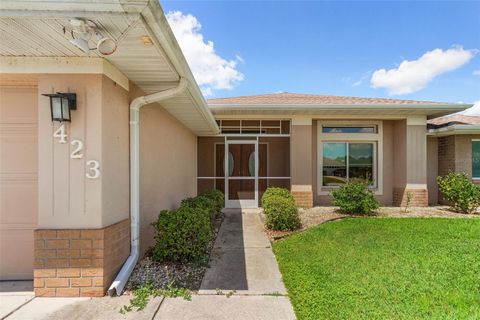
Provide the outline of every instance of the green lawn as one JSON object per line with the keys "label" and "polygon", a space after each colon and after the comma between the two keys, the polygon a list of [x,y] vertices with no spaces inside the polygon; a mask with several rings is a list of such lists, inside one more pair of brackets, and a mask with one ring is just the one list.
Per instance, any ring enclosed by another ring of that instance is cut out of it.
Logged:
{"label": "green lawn", "polygon": [[480,219],[405,218],[401,219],[375,218],[352,218],[320,225],[308,231],[291,236],[274,244],[274,250],[292,303],[298,319],[480,319]]}

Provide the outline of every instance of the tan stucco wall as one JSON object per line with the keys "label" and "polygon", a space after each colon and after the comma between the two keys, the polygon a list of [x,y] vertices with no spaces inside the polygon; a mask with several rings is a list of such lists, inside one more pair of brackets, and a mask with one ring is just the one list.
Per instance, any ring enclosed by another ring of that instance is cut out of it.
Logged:
{"label": "tan stucco wall", "polygon": [[292,125],[291,130],[291,185],[312,185],[312,131],[313,125]]}
{"label": "tan stucco wall", "polygon": [[421,184],[425,185],[427,182],[427,148],[426,125],[407,125],[407,155],[406,159],[407,171],[407,184]]}
{"label": "tan stucco wall", "polygon": [[438,139],[435,137],[428,137],[427,140],[427,181],[428,197],[428,201],[430,205],[436,204],[438,201],[438,186],[436,182],[436,178],[438,175]]}
{"label": "tan stucco wall", "polygon": [[103,228],[122,220],[129,218],[130,214],[130,206],[129,195],[130,189],[129,166],[129,99],[128,92],[104,75],[102,78],[102,186],[102,204]]}
{"label": "tan stucco wall", "polygon": [[[39,228],[101,228],[125,219],[129,217],[129,177],[128,110],[129,104],[127,92],[104,75],[90,74],[44,74],[39,76],[38,84],[39,94],[57,92],[73,92],[77,94],[77,110],[71,110],[72,123],[65,123],[68,143],[60,144],[57,138],[53,138],[53,132],[61,125],[57,122],[52,123],[50,116],[49,98],[38,95],[39,113]],[[100,164],[101,175],[95,179],[86,179],[87,166],[86,161],[97,160]],[[84,145],[82,159],[71,159],[70,155],[74,148],[69,143],[76,139],[81,140]]]}
{"label": "tan stucco wall", "polygon": [[406,184],[406,169],[407,171],[406,162],[406,150],[407,146],[406,141],[406,120],[400,120],[394,121],[393,128],[393,144],[395,147],[395,154],[393,162],[394,169],[393,182],[393,187],[398,188],[404,188]]}
{"label": "tan stucco wall", "polygon": [[[140,241],[141,251],[145,252],[153,242],[154,229],[150,224],[155,220],[162,209],[172,209],[178,207],[182,199],[196,195],[196,155],[197,139],[195,135],[177,120],[157,104],[151,104],[143,107],[140,111]],[[132,83],[130,87],[131,94],[130,99],[144,94]]]}

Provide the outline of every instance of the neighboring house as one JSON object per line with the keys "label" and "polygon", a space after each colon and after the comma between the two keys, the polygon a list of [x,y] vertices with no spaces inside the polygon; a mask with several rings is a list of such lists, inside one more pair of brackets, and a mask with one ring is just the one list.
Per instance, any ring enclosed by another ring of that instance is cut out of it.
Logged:
{"label": "neighboring house", "polygon": [[430,169],[427,139],[427,119],[463,110],[471,105],[401,100],[340,97],[283,93],[205,101],[178,46],[157,0],[119,0],[79,2],[71,0],[50,2],[5,0],[0,3],[0,160],[0,280],[34,278],[35,294],[39,296],[102,296],[109,287],[111,294],[120,292],[137,260],[154,240],[150,224],[161,210],[176,207],[182,199],[214,186],[226,192],[226,207],[257,207],[263,191],[269,186],[283,186],[291,189],[299,204],[306,207],[329,203],[329,190],[355,177],[368,178],[377,197],[385,205],[401,205],[408,190],[415,194],[413,205],[427,206],[427,173]]}
{"label": "neighboring house", "polygon": [[444,175],[451,171],[466,173],[474,183],[480,183],[480,116],[467,116],[458,114],[436,118],[428,121],[428,139],[429,173],[428,175],[429,203],[434,204],[442,200],[438,193],[438,188],[435,178],[439,175]]}

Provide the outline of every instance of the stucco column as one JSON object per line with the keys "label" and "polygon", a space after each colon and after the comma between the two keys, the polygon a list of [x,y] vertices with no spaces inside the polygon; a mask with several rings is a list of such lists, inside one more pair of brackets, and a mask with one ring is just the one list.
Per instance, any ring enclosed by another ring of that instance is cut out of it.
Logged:
{"label": "stucco column", "polygon": [[[103,296],[130,252],[129,193],[128,92],[110,79],[100,74],[43,74],[38,76],[39,211],[38,216],[38,227],[34,233],[34,290],[36,296]],[[49,98],[40,94],[63,92],[77,93],[77,108],[71,112],[72,121],[68,123],[53,123],[50,116]]]}
{"label": "stucco column", "polygon": [[312,118],[292,118],[291,135],[291,191],[298,205],[302,207],[309,208],[313,206],[312,175]]}
{"label": "stucco column", "polygon": [[395,174],[394,205],[405,206],[407,203],[409,195],[411,196],[409,206],[428,206],[427,175],[427,157],[426,116],[411,116],[404,121],[398,122],[395,127],[396,135]]}

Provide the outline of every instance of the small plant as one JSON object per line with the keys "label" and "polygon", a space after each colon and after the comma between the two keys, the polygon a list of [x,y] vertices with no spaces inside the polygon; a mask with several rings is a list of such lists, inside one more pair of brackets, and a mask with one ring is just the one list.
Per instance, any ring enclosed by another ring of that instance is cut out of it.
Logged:
{"label": "small plant", "polygon": [[150,282],[145,285],[141,287],[134,289],[133,292],[134,297],[129,301],[130,303],[129,305],[125,305],[121,308],[119,312],[123,314],[132,311],[140,311],[144,309],[147,305],[151,297],[156,297],[160,295],[160,291],[154,288],[152,283]]}
{"label": "small plant", "polygon": [[464,172],[450,172],[446,175],[437,177],[437,182],[444,199],[452,206],[454,210],[460,212],[468,214],[475,213],[480,206],[480,186],[473,184]]}
{"label": "small plant", "polygon": [[410,191],[407,191],[406,196],[406,205],[404,211],[406,213],[407,213],[412,201],[414,198],[414,193]]}
{"label": "small plant", "polygon": [[173,298],[181,297],[185,300],[191,301],[191,291],[185,288],[175,287],[172,282],[167,285],[167,289],[161,290],[159,290],[160,295],[162,295],[166,297]]}
{"label": "small plant", "polygon": [[332,200],[333,205],[338,206],[342,212],[353,214],[371,214],[379,208],[379,203],[375,198],[372,191],[368,187],[370,182],[363,180],[352,180],[354,181],[349,181],[344,185],[339,188],[332,191],[333,201]]}
{"label": "small plant", "polygon": [[163,296],[171,298],[181,297],[187,300],[191,301],[191,293],[188,289],[184,288],[178,288],[173,286],[173,282],[167,285],[167,289],[160,289],[154,288],[153,284],[150,282],[145,285],[140,287],[133,290],[134,297],[129,300],[129,305],[125,305],[118,311],[122,314],[133,311],[140,311],[145,308],[152,297]]}
{"label": "small plant", "polygon": [[266,219],[266,227],[272,230],[288,231],[297,229],[301,227],[301,223],[297,207],[294,199],[290,192],[286,189],[280,188],[268,188],[262,197],[262,207],[264,208]]}

